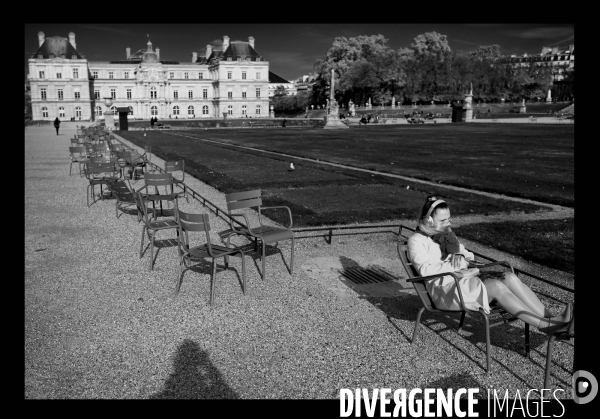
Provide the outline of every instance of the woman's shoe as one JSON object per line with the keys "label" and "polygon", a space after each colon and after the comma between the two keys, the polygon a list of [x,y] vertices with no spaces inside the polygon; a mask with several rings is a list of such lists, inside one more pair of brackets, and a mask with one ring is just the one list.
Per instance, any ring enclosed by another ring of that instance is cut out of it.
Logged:
{"label": "woman's shoe", "polygon": [[573,307],[571,303],[567,303],[565,307],[565,309],[561,316],[564,320],[565,322],[569,323],[573,317]]}

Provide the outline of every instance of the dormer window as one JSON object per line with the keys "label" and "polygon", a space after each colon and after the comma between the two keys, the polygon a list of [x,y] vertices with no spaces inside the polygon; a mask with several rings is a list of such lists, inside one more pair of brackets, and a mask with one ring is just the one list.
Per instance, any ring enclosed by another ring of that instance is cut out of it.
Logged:
{"label": "dormer window", "polygon": [[38,54],[38,59],[43,59],[43,54]]}
{"label": "dormer window", "polygon": [[248,57],[247,56],[246,61],[251,61],[251,59],[252,58]]}
{"label": "dormer window", "polygon": [[66,59],[65,54],[61,54],[60,58],[65,59],[65,57]]}
{"label": "dormer window", "polygon": [[232,61],[232,58],[231,57],[227,57],[227,61]]}
{"label": "dormer window", "polygon": [[55,57],[54,54],[49,54],[49,58],[52,59]]}
{"label": "dormer window", "polygon": [[257,61],[261,61],[261,58],[260,57],[256,57],[255,61],[256,60]]}
{"label": "dormer window", "polygon": [[237,61],[241,61],[241,57],[239,57],[238,56]]}
{"label": "dormer window", "polygon": [[77,59],[77,56],[76,55],[72,55],[71,59]]}

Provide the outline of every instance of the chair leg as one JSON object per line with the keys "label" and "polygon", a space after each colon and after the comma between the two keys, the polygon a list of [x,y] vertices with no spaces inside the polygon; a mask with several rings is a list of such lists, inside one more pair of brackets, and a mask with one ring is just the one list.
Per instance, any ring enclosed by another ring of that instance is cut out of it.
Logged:
{"label": "chair leg", "polygon": [[[89,199],[90,195],[90,193],[93,193],[93,185],[89,184],[91,185],[88,185],[87,192],[86,201],[87,199],[87,206],[90,207]],[[91,192],[90,190],[91,187]]]}
{"label": "chair leg", "polygon": [[[225,264],[225,268],[228,268],[229,264],[229,255],[225,255],[224,258]],[[230,240],[231,236],[228,236],[227,239],[227,246],[229,249],[230,245]]]}
{"label": "chair leg", "polygon": [[178,277],[176,285],[175,293],[176,295],[180,292],[180,288],[182,283],[184,272],[184,257],[181,257],[180,260],[180,268]]}
{"label": "chair leg", "polygon": [[266,254],[265,248],[266,248],[265,244],[263,240],[261,240],[262,244],[262,279],[264,280],[266,279],[265,264],[265,252]]}
{"label": "chair leg", "polygon": [[423,313],[425,309],[423,306],[419,311],[417,317],[415,325],[415,329],[414,329],[412,338],[411,343],[411,344],[415,342],[418,334],[418,332],[420,325],[420,320]]}
{"label": "chair leg", "polygon": [[143,251],[144,239],[145,231],[147,227],[145,225],[142,230],[141,244],[140,247],[140,258],[144,257],[143,256]]}
{"label": "chair leg", "polygon": [[150,253],[149,270],[151,271],[153,270],[154,254],[154,250],[153,252],[154,246],[155,231],[152,231],[151,236],[151,242],[150,247],[151,251]]}
{"label": "chair leg", "polygon": [[291,275],[293,275],[294,258],[294,254],[295,240],[292,232],[292,236],[291,253],[290,272]]}
{"label": "chair leg", "polygon": [[490,337],[490,333],[489,320],[486,316],[482,316],[484,317],[486,332],[486,347],[487,369],[488,376],[491,372],[491,352]]}
{"label": "chair leg", "polygon": [[240,251],[242,262],[242,281],[243,293],[245,296],[246,292],[246,288],[245,271],[245,255],[243,251]]}
{"label": "chair leg", "polygon": [[551,377],[552,355],[554,343],[556,337],[553,335],[551,335],[548,341],[546,364],[545,370],[544,389],[549,389],[550,377]]}
{"label": "chair leg", "polygon": [[70,165],[69,176],[71,176],[72,165],[73,163],[72,161]]}
{"label": "chair leg", "polygon": [[525,348],[526,352],[525,357],[528,358],[530,357],[530,327],[528,323],[525,323]]}
{"label": "chair leg", "polygon": [[461,317],[459,325],[457,331],[460,332],[461,332],[462,328],[463,327],[466,314],[467,313],[463,311]]}
{"label": "chair leg", "polygon": [[211,277],[211,286],[210,303],[209,301],[210,306],[212,306],[215,294],[216,283],[216,262],[215,258],[212,258]]}

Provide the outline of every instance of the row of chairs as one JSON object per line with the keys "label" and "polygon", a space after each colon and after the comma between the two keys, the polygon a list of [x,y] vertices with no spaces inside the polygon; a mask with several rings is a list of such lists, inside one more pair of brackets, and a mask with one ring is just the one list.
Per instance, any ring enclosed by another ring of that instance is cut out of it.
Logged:
{"label": "row of chairs", "polygon": [[[142,232],[139,255],[142,260],[148,246],[150,251],[149,270],[154,268],[154,246],[156,234],[160,231],[175,230],[177,235],[178,251],[180,266],[175,292],[179,292],[185,271],[206,258],[212,258],[211,289],[210,304],[213,304],[215,293],[216,259],[223,258],[227,269],[230,255],[240,255],[242,260],[242,289],[245,295],[246,288],[245,273],[245,257],[247,250],[242,246],[231,246],[231,237],[237,235],[244,236],[254,242],[254,250],[258,251],[258,239],[262,245],[261,254],[262,263],[261,276],[265,280],[265,266],[266,246],[272,243],[290,239],[292,243],[289,272],[293,275],[294,249],[294,242],[292,214],[288,207],[263,207],[260,190],[230,194],[226,196],[231,229],[222,236],[227,241],[225,246],[212,243],[210,239],[210,222],[208,214],[197,214],[185,212],[179,208],[178,199],[182,197],[189,203],[187,186],[185,184],[185,160],[166,162],[163,173],[150,173],[146,168],[149,157],[143,161],[143,186],[136,190],[132,184],[132,179],[127,179],[122,168],[130,166],[132,151],[123,151],[103,156],[91,156],[84,150],[71,150],[71,168],[74,163],[80,164],[80,172],[88,179],[87,198],[88,207],[96,202],[95,186],[100,186],[100,199],[104,199],[104,185],[116,200],[115,211],[117,219],[123,213],[132,209],[136,212],[138,223],[142,222]],[[262,211],[276,209],[287,211],[289,218],[289,225],[285,227],[267,226],[263,221]],[[247,215],[235,213],[249,208],[258,209],[259,226],[252,228]],[[163,210],[163,200],[173,206],[173,214],[165,217]],[[237,226],[232,219],[241,217],[245,221]],[[205,234],[204,243],[197,244],[201,233]],[[174,172],[182,172],[181,178],[175,178]],[[157,202],[160,207],[160,217],[156,206]],[[192,243],[193,235],[196,235],[196,242]],[[176,185],[183,192],[176,192]],[[146,237],[149,243],[145,247]]]}

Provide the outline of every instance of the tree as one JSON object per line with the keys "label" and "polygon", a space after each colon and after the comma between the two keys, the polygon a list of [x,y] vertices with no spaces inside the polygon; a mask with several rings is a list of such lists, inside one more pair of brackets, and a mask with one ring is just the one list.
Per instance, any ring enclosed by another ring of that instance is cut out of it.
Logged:
{"label": "tree", "polygon": [[500,50],[500,46],[496,44],[485,46],[480,46],[475,50],[470,52],[470,55],[480,60],[481,61],[486,60],[493,61],[501,57],[502,55]]}
{"label": "tree", "polygon": [[274,96],[284,96],[288,95],[288,92],[286,88],[282,85],[278,85],[275,90],[274,92]]}
{"label": "tree", "polygon": [[413,41],[410,47],[413,51],[416,59],[419,60],[434,58],[442,62],[447,57],[447,53],[451,52],[446,35],[442,35],[436,32],[429,32],[417,36]]}

